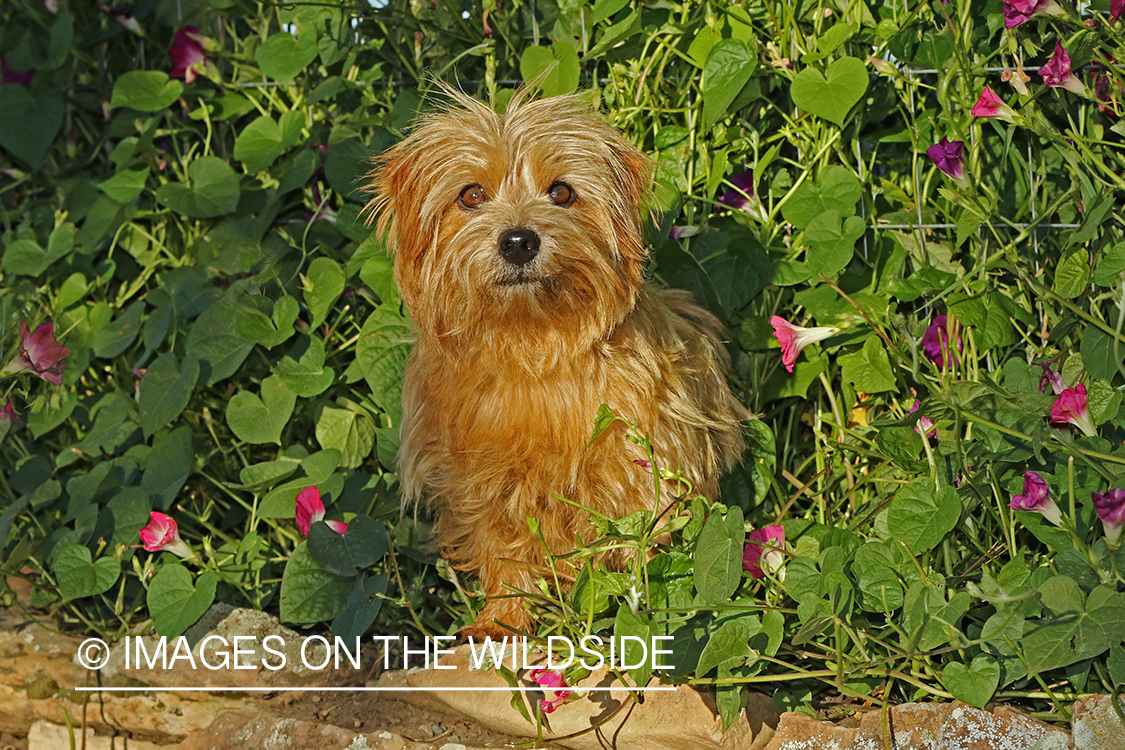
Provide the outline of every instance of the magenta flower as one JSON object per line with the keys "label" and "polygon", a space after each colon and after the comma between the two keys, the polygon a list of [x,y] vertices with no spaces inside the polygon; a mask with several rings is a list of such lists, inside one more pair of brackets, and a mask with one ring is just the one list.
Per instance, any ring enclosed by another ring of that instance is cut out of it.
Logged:
{"label": "magenta flower", "polygon": [[169,73],[171,77],[182,78],[189,84],[193,82],[197,74],[204,71],[207,60],[202,43],[204,37],[199,34],[196,26],[186,26],[175,32],[174,42],[168,52],[173,66]]}
{"label": "magenta flower", "polygon": [[734,187],[727,190],[719,200],[721,205],[740,210],[750,210],[754,196],[753,171],[746,171],[729,180]]}
{"label": "magenta flower", "polygon": [[54,323],[43,323],[32,334],[26,321],[20,321],[20,337],[17,355],[0,371],[0,375],[5,374],[12,375],[28,371],[55,385],[61,385],[65,361],[70,352],[69,348],[58,343],[53,336]]}
{"label": "magenta flower", "polygon": [[[310,486],[301,491],[296,498],[295,519],[298,527],[302,534],[307,537],[312,524],[318,521],[324,520],[325,512],[325,507],[320,497],[319,490],[314,486]],[[348,526],[347,522],[337,521],[324,521],[328,526],[341,535],[346,533]]]}
{"label": "magenta flower", "polygon": [[530,671],[529,676],[536,683],[554,694],[554,698],[541,700],[541,707],[544,713],[551,713],[569,697],[571,692],[562,673],[556,670],[548,670],[537,668]]}
{"label": "magenta flower", "polygon": [[1087,436],[1096,437],[1097,433],[1087,406],[1087,391],[1084,384],[1080,384],[1075,387],[1064,389],[1052,407],[1049,419],[1049,423],[1053,426],[1060,427],[1066,424],[1071,424],[1077,427]]}
{"label": "magenta flower", "polygon": [[1016,115],[1015,111],[1007,105],[986,84],[977,102],[971,109],[971,114],[975,116],[1002,119],[1010,123],[1014,122]]}
{"label": "magenta flower", "polygon": [[968,183],[964,176],[963,163],[963,141],[949,141],[948,137],[943,136],[941,140],[926,150],[927,155],[938,169],[954,180],[963,187],[967,187]]}
{"label": "magenta flower", "polygon": [[1071,65],[1069,56],[1063,47],[1056,41],[1054,54],[1048,62],[1041,68],[1039,72],[1045,84],[1049,87],[1061,87],[1080,95],[1085,96],[1086,92],[1085,86],[1071,72]]}
{"label": "magenta flower", "polygon": [[698,234],[699,227],[695,225],[688,225],[686,226],[673,226],[670,228],[669,235],[672,240],[678,241],[681,239],[692,237]]}
{"label": "magenta flower", "polygon": [[25,71],[19,72],[9,69],[4,59],[0,57],[0,83],[5,84],[14,84],[29,87],[36,72],[34,68]]}
{"label": "magenta flower", "polygon": [[20,423],[18,416],[14,413],[14,407],[10,397],[9,397],[6,404],[0,409],[0,442],[2,442],[13,425]]}
{"label": "magenta flower", "polygon": [[119,4],[109,10],[109,16],[121,24],[132,33],[143,37],[143,31],[128,7],[123,4]]}
{"label": "magenta flower", "polygon": [[[934,439],[935,441],[940,439],[937,432],[935,422],[931,419],[924,416],[920,416],[915,425],[914,430],[919,434],[925,437]],[[920,401],[915,400],[913,406],[908,410],[908,414],[917,412],[920,406]]]}
{"label": "magenta flower", "polygon": [[1119,542],[1123,525],[1125,525],[1125,489],[1111,489],[1103,493],[1091,493],[1097,515],[1102,520],[1108,545],[1112,548],[1116,548]]}
{"label": "magenta flower", "polygon": [[1110,22],[1116,22],[1117,20],[1125,10],[1125,0],[1111,0],[1110,7]]}
{"label": "magenta flower", "polygon": [[151,552],[168,551],[182,558],[187,559],[194,557],[194,553],[191,549],[180,537],[177,524],[174,519],[167,515],[153,510],[150,514],[150,523],[139,531],[140,538],[144,549]]}
{"label": "magenta flower", "polygon": [[[956,363],[957,359],[950,345],[950,334],[947,315],[936,316],[933,322],[925,331],[923,337],[923,344],[924,356],[936,366],[942,369]],[[964,349],[959,333],[959,325],[954,333],[957,353]]]}
{"label": "magenta flower", "polygon": [[312,200],[314,207],[305,211],[305,223],[323,219],[332,223],[336,223],[337,212],[330,205],[329,201],[320,194],[319,183],[312,186]]}
{"label": "magenta flower", "polygon": [[782,361],[788,372],[793,372],[795,362],[801,351],[808,345],[826,339],[840,330],[834,327],[821,327],[807,328],[794,325],[779,316],[773,316],[770,321],[775,337],[782,346]]}
{"label": "magenta flower", "polygon": [[1035,472],[1027,470],[1024,474],[1023,492],[1013,496],[1009,506],[1014,510],[1022,510],[1039,512],[1051,523],[1057,526],[1061,525],[1062,519],[1060,510],[1051,496],[1047,482]]}
{"label": "magenta flower", "polygon": [[747,537],[747,541],[744,547],[743,566],[753,578],[759,579],[764,578],[769,574],[779,575],[783,572],[785,543],[784,536],[784,527],[779,525],[771,525],[752,531]]}
{"label": "magenta flower", "polygon": [[1064,15],[1062,8],[1053,0],[1003,0],[1004,6],[1005,28],[1010,29],[1018,26],[1037,15]]}
{"label": "magenta flower", "polygon": [[1050,365],[1056,362],[1056,360],[1051,360],[1044,363],[1033,363],[1043,369],[1043,373],[1039,381],[1039,390],[1041,394],[1046,392],[1048,387],[1052,388],[1055,395],[1059,395],[1066,389],[1066,385],[1059,372],[1052,369]]}

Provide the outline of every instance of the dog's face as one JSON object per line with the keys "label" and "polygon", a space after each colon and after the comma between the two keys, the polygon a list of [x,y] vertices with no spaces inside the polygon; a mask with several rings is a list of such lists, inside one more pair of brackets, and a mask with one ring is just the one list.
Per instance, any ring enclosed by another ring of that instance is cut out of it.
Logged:
{"label": "dog's face", "polygon": [[396,280],[420,333],[441,336],[535,334],[569,329],[576,335],[602,337],[631,311],[641,282],[645,251],[639,233],[643,197],[651,180],[649,160],[601,118],[584,110],[574,98],[517,101],[503,116],[467,96],[454,95],[457,106],[423,119],[415,133],[386,152],[371,177],[376,196],[368,207],[379,213],[379,226],[396,254]]}

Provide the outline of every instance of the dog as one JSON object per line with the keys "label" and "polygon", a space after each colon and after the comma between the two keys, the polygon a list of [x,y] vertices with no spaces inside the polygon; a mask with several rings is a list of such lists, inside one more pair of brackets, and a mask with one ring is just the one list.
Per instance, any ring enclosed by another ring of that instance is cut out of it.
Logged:
{"label": "dog", "polygon": [[474,625],[460,632],[483,636],[528,629],[533,619],[512,591],[531,591],[544,569],[544,547],[529,529],[528,517],[536,517],[548,550],[557,556],[592,538],[589,515],[556,496],[614,518],[654,505],[654,481],[647,454],[624,438],[626,428],[619,421],[590,443],[596,413],[603,402],[653,438],[658,465],[680,470],[700,493],[714,497],[720,472],[734,463],[743,451],[742,423],[749,415],[725,381],[729,363],[719,319],[695,304],[688,292],[658,288],[643,278],[647,253],[640,230],[652,186],[653,162],[577,96],[541,98],[519,91],[502,115],[463,93],[449,89],[450,105],[422,117],[411,134],[378,158],[371,174],[369,212],[394,255],[394,276],[414,327],[414,345],[405,369],[398,467],[406,504],[426,498],[437,511],[435,531],[440,551],[456,568],[476,573],[488,598]]}

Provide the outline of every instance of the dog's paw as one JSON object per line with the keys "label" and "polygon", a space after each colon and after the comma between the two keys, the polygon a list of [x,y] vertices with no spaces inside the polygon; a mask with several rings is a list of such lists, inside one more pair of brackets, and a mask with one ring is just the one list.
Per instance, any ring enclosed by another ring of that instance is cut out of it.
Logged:
{"label": "dog's paw", "polygon": [[476,642],[480,642],[487,638],[491,638],[497,640],[513,637],[514,633],[495,623],[484,623],[479,621],[460,629],[456,634],[457,644],[467,643],[471,637]]}

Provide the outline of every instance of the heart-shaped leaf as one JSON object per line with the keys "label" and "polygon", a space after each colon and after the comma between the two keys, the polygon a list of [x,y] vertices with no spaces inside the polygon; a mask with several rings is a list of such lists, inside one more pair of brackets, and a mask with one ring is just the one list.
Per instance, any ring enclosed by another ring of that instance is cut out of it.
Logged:
{"label": "heart-shaped leaf", "polygon": [[165,109],[178,99],[183,91],[183,85],[177,80],[169,78],[168,74],[161,71],[130,71],[120,76],[114,85],[111,101],[111,108],[126,107],[146,112],[155,112]]}
{"label": "heart-shaped leaf", "polygon": [[57,559],[54,569],[64,601],[97,595],[108,591],[118,580],[120,573],[120,563],[112,557],[103,557],[94,562],[90,550],[83,545],[73,545],[63,550]]}
{"label": "heart-shaped leaf", "polygon": [[220,158],[207,155],[192,161],[188,168],[189,185],[181,183],[167,183],[159,187],[156,192],[158,202],[175,212],[194,218],[210,218],[224,215],[236,210],[240,196],[239,180],[233,169]]}
{"label": "heart-shaped leaf", "polygon": [[560,40],[551,49],[540,46],[529,46],[523,52],[520,63],[520,71],[524,80],[538,82],[545,97],[570,93],[576,89],[579,81],[580,68],[578,56],[573,44],[565,40]]}
{"label": "heart-shaped leaf", "polygon": [[300,624],[320,622],[333,619],[343,611],[355,584],[355,579],[341,577],[322,568],[310,556],[306,544],[302,543],[295,548],[284,569],[281,587],[279,619],[283,622]]}
{"label": "heart-shaped leaf", "polygon": [[335,379],[335,372],[332,368],[324,366],[325,354],[323,343],[315,336],[308,337],[302,336],[298,340],[294,350],[282,358],[275,371],[285,386],[299,396],[307,398],[318,395],[327,389]]}
{"label": "heart-shaped leaf", "polygon": [[708,129],[716,122],[726,116],[728,109],[738,94],[749,80],[757,64],[757,55],[748,45],[737,39],[725,39],[712,46],[704,67],[702,86],[703,92],[703,112],[704,128]]}
{"label": "heart-shaped leaf", "polygon": [[192,357],[187,357],[181,367],[173,353],[168,352],[153,362],[147,369],[139,387],[139,407],[141,411],[141,424],[146,439],[158,430],[171,422],[183,411],[190,399],[200,372],[199,361]]}
{"label": "heart-shaped leaf", "polygon": [[0,85],[0,112],[4,113],[0,120],[0,146],[35,170],[41,165],[63,123],[66,108],[63,96],[54,90],[33,90],[29,87],[17,85]]}
{"label": "heart-shaped leaf", "polygon": [[388,550],[386,531],[382,524],[367,516],[358,516],[348,524],[346,535],[341,535],[323,522],[314,523],[309,530],[308,550],[312,558],[322,567],[341,576],[356,575],[357,569],[361,570],[375,564]]}
{"label": "heart-shaped leaf", "polygon": [[305,301],[312,317],[311,327],[315,329],[320,327],[325,321],[332,306],[344,291],[346,283],[345,275],[339,264],[328,258],[321,257],[313,260],[305,277],[304,292]]}
{"label": "heart-shaped leaf", "polygon": [[299,138],[302,121],[302,112],[294,110],[282,114],[279,123],[267,115],[262,115],[245,127],[235,141],[233,153],[234,157],[243,162],[248,173],[256,173],[270,166],[274,160]]}
{"label": "heart-shaped leaf", "polygon": [[306,34],[299,40],[291,34],[283,31],[273,34],[263,42],[257,53],[256,60],[264,73],[271,78],[283,82],[291,81],[315,60],[318,53],[315,34]]}
{"label": "heart-shaped leaf", "polygon": [[822,213],[809,223],[805,236],[810,246],[807,259],[807,265],[813,277],[818,278],[821,273],[827,278],[833,278],[841,272],[852,259],[856,242],[863,236],[866,226],[862,218],[855,216],[849,216],[841,222],[840,216],[834,209]]}
{"label": "heart-shaped leaf", "polygon": [[852,216],[856,210],[856,206],[862,195],[862,187],[860,181],[847,168],[837,165],[832,165],[821,170],[815,183],[807,179],[783,205],[782,212],[785,219],[800,229],[805,229],[819,216],[826,211],[833,210],[841,216]]}
{"label": "heart-shaped leaf", "polygon": [[214,573],[204,572],[194,584],[186,567],[179,564],[170,564],[162,567],[150,583],[147,596],[147,604],[157,632],[161,635],[170,638],[178,637],[200,618],[208,609],[214,600],[218,580]]}
{"label": "heart-shaped leaf", "polygon": [[231,398],[226,413],[227,424],[239,439],[249,443],[275,443],[280,445],[281,432],[292,414],[297,396],[276,376],[271,376],[262,381],[260,398],[247,391],[241,391]]}
{"label": "heart-shaped leaf", "polygon": [[811,67],[801,71],[791,85],[791,99],[797,107],[843,127],[846,118],[851,109],[861,100],[867,89],[869,81],[868,73],[863,63],[855,57],[843,57],[829,64],[825,74]]}
{"label": "heart-shaped leaf", "polygon": [[1000,670],[998,663],[992,658],[986,655],[980,655],[973,659],[971,667],[959,662],[949,663],[942,672],[942,681],[954,698],[972,706],[983,708],[993,696],[999,684]]}
{"label": "heart-shaped leaf", "polygon": [[401,416],[401,403],[402,381],[406,361],[410,353],[410,328],[406,319],[388,304],[379,306],[366,320],[357,345],[355,362],[361,376],[365,378],[375,403],[390,414],[394,423],[398,422]]}
{"label": "heart-shaped leaf", "polygon": [[388,587],[388,578],[383,575],[376,575],[369,578],[363,578],[356,585],[348,599],[343,612],[334,619],[331,625],[332,633],[347,642],[361,637],[374,621],[381,608],[382,598]]}
{"label": "heart-shaped leaf", "polygon": [[318,442],[325,448],[335,448],[341,452],[341,465],[348,468],[354,468],[360,465],[370,454],[374,447],[375,425],[370,416],[355,410],[326,407],[322,411],[317,421],[315,433]]}

